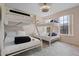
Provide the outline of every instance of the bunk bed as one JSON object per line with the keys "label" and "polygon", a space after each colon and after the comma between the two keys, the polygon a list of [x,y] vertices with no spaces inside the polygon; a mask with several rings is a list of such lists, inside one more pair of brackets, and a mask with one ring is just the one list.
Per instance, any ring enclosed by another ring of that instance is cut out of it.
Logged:
{"label": "bunk bed", "polygon": [[[28,50],[38,47],[42,46],[40,44],[40,40],[37,39],[30,36],[28,36],[32,39],[30,41],[18,44],[15,44],[15,39],[14,38],[16,37],[11,37],[7,36],[5,40],[5,47],[4,52],[5,50],[5,55],[15,55],[19,53],[21,53]],[[24,38],[28,35],[24,36],[20,36],[17,38],[21,37],[25,37]]]}
{"label": "bunk bed", "polygon": [[[6,23],[4,22],[5,23],[4,26],[4,34],[5,32],[3,43],[4,43],[2,51],[0,52],[4,53],[0,55],[15,55],[23,52],[31,49],[36,48],[41,46],[41,41],[40,40],[33,37],[29,34],[25,33],[24,34],[23,28],[22,30],[23,27],[21,26],[32,24],[34,25],[35,24],[31,22],[33,22],[33,18],[28,14],[19,12],[18,11],[10,10],[10,13],[9,10],[7,14],[6,12],[6,21],[5,19]],[[13,33],[18,31],[23,31],[23,32],[20,32],[17,36],[16,33]],[[26,37],[29,37],[30,39],[31,40],[27,42],[28,39],[29,38],[26,39]],[[21,41],[19,42],[21,43],[17,44],[14,42],[17,41],[18,40],[18,42]],[[27,40],[26,41],[26,42],[23,42],[23,40]],[[15,38],[19,38],[17,39]]]}
{"label": "bunk bed", "polygon": [[[60,30],[59,23],[55,21],[52,20],[48,23],[38,23],[36,24],[39,34],[40,35],[34,34],[34,37],[36,37],[49,42],[49,45],[51,45],[51,43],[60,39]],[[46,33],[42,34],[43,32],[42,33],[39,31],[39,27],[46,27],[47,26],[52,27],[54,28],[50,29],[49,33]],[[56,29],[55,30],[55,28],[56,28]],[[52,31],[51,32],[51,30],[52,30]]]}

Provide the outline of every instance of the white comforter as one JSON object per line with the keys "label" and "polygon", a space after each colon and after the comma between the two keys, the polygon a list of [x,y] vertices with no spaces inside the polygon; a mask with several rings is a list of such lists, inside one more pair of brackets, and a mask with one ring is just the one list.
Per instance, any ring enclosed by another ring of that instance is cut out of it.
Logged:
{"label": "white comforter", "polygon": [[49,41],[53,40],[51,41],[59,40],[56,38],[60,38],[60,35],[55,36],[51,36],[43,35],[38,36],[40,35],[34,35],[34,36],[39,38],[43,40]]}

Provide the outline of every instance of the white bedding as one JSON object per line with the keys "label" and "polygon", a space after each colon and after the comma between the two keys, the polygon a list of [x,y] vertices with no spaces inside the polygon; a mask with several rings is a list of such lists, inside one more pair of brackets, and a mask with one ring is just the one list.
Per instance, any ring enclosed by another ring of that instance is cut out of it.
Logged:
{"label": "white bedding", "polygon": [[59,36],[61,35],[53,36],[42,35],[38,36],[40,35],[34,35],[34,36],[43,40],[49,41],[53,40],[51,41],[59,40],[57,38],[61,37]]}
{"label": "white bedding", "polygon": [[[14,41],[13,41],[14,39],[13,37],[7,37],[5,40],[6,40],[5,42],[5,50],[4,51],[5,51],[5,54],[9,54],[23,49],[25,49],[33,46],[38,45],[40,44],[40,40],[37,39],[32,37],[31,37],[31,41],[30,42],[22,43],[22,44],[14,44]],[[11,41],[7,41],[7,40],[11,40]],[[11,40],[12,39],[12,40]]]}
{"label": "white bedding", "polygon": [[52,39],[52,41],[57,40],[59,39],[56,39],[60,37],[58,36],[40,36],[40,38],[47,41],[51,41]]}

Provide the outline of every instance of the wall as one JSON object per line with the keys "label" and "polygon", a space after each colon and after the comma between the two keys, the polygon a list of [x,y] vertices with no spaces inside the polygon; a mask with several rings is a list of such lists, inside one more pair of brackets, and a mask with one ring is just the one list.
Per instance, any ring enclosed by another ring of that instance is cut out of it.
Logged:
{"label": "wall", "polygon": [[[0,42],[1,40],[1,5],[0,7]],[[0,45],[0,51],[1,49],[1,43]]]}
{"label": "wall", "polygon": [[[73,44],[78,45],[79,45],[79,6],[75,7],[74,7],[70,9],[65,10],[55,14],[51,15],[50,14],[50,18],[57,18],[64,15],[69,15],[73,14],[73,36],[66,36],[62,35],[61,37],[61,41],[62,41]],[[47,19],[49,17],[45,17],[42,19]]]}
{"label": "wall", "polygon": [[4,49],[3,51],[4,47],[4,43],[3,45],[4,41],[3,43],[4,37],[4,24],[3,24],[5,17],[5,9],[4,4],[0,4],[1,11],[1,15],[0,26],[0,47],[1,55],[4,55]]}

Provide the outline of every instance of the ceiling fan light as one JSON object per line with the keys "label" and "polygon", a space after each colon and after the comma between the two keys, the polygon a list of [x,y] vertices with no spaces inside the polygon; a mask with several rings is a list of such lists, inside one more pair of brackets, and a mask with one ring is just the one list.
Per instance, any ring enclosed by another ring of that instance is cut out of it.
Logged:
{"label": "ceiling fan light", "polygon": [[45,5],[40,8],[42,12],[48,12],[50,8],[49,6]]}

